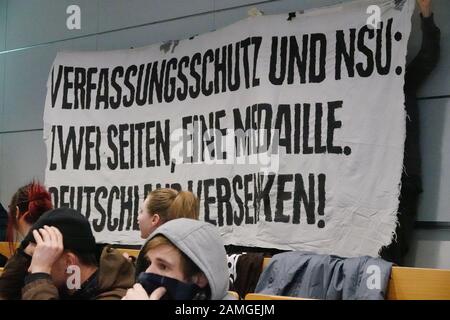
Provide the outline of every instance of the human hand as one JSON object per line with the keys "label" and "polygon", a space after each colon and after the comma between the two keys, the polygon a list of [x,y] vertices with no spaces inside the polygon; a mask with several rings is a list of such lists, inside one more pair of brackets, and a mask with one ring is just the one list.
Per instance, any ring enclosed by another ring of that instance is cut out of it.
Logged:
{"label": "human hand", "polygon": [[133,288],[128,289],[126,295],[121,299],[124,300],[160,300],[162,296],[166,293],[166,289],[164,287],[160,287],[154,290],[150,296],[147,293],[141,284],[137,283],[135,284],[134,284]]}
{"label": "human hand", "polygon": [[131,262],[132,262],[132,259],[127,252],[123,252],[122,255],[125,259]]}
{"label": "human hand", "polygon": [[61,233],[58,229],[54,227],[44,226],[45,227],[38,230],[33,230],[33,235],[36,242],[36,245],[32,254],[32,258],[30,266],[28,270],[32,273],[46,273],[50,274],[53,265],[62,254],[64,249],[63,244],[63,237]]}
{"label": "human hand", "polygon": [[155,289],[152,293],[149,298],[149,300],[160,300],[164,295],[167,291],[166,288],[162,287],[158,287],[160,288]]}
{"label": "human hand", "polygon": [[432,12],[431,7],[431,0],[417,0],[418,5],[421,13],[423,17],[427,17],[431,16]]}

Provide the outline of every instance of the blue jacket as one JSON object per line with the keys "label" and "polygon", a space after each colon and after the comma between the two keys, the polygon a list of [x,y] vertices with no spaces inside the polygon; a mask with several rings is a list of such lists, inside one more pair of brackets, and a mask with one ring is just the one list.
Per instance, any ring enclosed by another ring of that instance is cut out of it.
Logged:
{"label": "blue jacket", "polygon": [[261,275],[255,290],[258,293],[273,295],[293,296],[307,298],[335,300],[353,300],[357,299],[370,300],[380,300],[384,299],[391,272],[392,263],[380,259],[367,256],[352,258],[345,258],[329,255],[320,255],[308,252],[295,251],[275,255]]}

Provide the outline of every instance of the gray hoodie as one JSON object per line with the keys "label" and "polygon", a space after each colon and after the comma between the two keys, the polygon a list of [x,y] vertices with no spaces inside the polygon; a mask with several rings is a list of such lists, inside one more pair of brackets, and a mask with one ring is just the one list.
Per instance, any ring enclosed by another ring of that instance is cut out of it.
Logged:
{"label": "gray hoodie", "polygon": [[207,277],[211,291],[211,299],[216,300],[229,299],[228,293],[229,279],[229,271],[227,265],[227,258],[223,241],[216,227],[206,222],[184,218],[178,218],[165,223],[154,231],[149,237],[143,247],[153,238],[158,235],[163,235],[172,242],[175,246],[192,260]]}

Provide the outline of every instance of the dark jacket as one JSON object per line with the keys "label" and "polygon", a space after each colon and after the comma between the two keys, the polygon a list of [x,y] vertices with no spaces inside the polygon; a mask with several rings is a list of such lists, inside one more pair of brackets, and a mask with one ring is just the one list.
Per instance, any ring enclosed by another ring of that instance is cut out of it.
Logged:
{"label": "dark jacket", "polygon": [[234,291],[238,293],[240,297],[245,297],[247,293],[255,292],[255,288],[257,284],[263,268],[263,264],[264,258],[263,253],[242,253],[244,254],[232,255],[228,256],[228,265],[230,273],[230,290]]}
{"label": "dark jacket", "polygon": [[145,272],[149,265],[149,264],[144,254],[145,249],[144,251],[145,246],[142,246],[141,250],[140,250],[137,258],[135,262],[135,274],[136,280],[141,272]]}
{"label": "dark jacket", "polygon": [[31,261],[31,257],[24,253],[22,248],[18,248],[15,253],[8,261],[4,268],[3,274],[0,277],[0,300],[16,300],[21,299],[21,290],[24,285],[24,280],[27,274],[29,266]]}
{"label": "dark jacket", "polygon": [[420,134],[419,125],[419,111],[416,96],[419,87],[436,66],[439,59],[440,51],[440,30],[434,23],[433,15],[427,18],[421,16],[422,38],[422,44],[419,52],[406,68],[404,89],[405,95],[405,106],[407,114],[406,127],[406,136],[404,154],[404,169],[402,177],[402,183],[408,185],[408,187],[417,188],[418,193],[422,192],[421,170],[421,164],[419,138]]}
{"label": "dark jacket", "polygon": [[98,270],[92,277],[82,284],[81,288],[71,295],[62,295],[54,285],[49,274],[37,273],[29,275],[25,278],[25,285],[22,290],[22,299],[27,300],[62,300],[66,299],[89,300],[120,300],[126,293],[127,289],[132,287],[135,282],[134,274],[135,272],[133,264],[114,248],[108,247],[104,248],[101,256]]}
{"label": "dark jacket", "polygon": [[398,224],[395,232],[397,236],[389,246],[382,248],[380,255],[383,259],[394,262],[399,265],[403,265],[405,257],[408,251],[414,228],[414,223],[416,219],[419,196],[422,190],[420,146],[419,141],[420,134],[419,111],[416,96],[417,91],[419,87],[434,68],[439,60],[440,50],[440,30],[434,23],[433,15],[427,18],[421,17],[422,35],[422,44],[419,52],[406,68],[404,91],[405,95],[405,108],[407,113],[406,124],[406,135],[404,151],[404,167],[401,179],[401,188],[398,211]]}

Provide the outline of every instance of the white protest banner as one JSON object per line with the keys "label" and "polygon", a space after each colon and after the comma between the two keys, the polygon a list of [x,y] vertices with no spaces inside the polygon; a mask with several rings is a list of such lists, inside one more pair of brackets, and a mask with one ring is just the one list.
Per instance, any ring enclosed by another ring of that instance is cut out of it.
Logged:
{"label": "white protest banner", "polygon": [[184,40],[157,44],[142,48],[103,52],[64,52],[57,55],[49,76],[44,118],[44,138],[47,148],[46,182],[57,206],[69,206],[80,210],[89,219],[98,242],[122,244],[141,244],[136,217],[145,195],[151,190],[162,187],[191,190],[200,198],[200,218],[217,226],[227,244],[270,248],[308,250],[345,256],[376,255],[381,247],[389,243],[395,229],[405,134],[404,96],[403,92],[405,59],[414,1],[371,0],[346,3],[333,7],[281,15],[251,17],[219,30]]}

